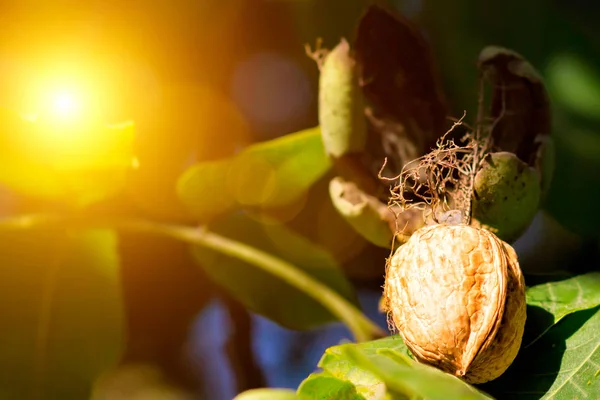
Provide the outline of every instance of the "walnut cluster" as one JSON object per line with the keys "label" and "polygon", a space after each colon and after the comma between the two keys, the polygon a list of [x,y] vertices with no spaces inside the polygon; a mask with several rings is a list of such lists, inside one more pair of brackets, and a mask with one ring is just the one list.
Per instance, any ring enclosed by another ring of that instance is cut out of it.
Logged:
{"label": "walnut cluster", "polygon": [[489,231],[466,225],[435,225],[423,227],[413,234],[407,242],[398,248],[388,264],[384,293],[385,306],[393,324],[417,360],[434,366],[462,378],[469,383],[483,383],[499,377],[512,363],[520,347],[526,318],[525,283],[513,248]]}

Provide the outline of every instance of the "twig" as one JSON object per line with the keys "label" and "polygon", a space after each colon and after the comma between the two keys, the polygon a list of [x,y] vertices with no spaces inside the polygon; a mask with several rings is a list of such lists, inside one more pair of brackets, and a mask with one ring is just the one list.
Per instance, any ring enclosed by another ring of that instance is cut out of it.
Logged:
{"label": "twig", "polygon": [[202,246],[244,261],[277,277],[300,290],[320,303],[348,327],[357,341],[367,341],[374,338],[386,336],[385,332],[353,305],[326,285],[320,282],[288,262],[254,247],[217,234],[204,227],[193,227],[171,224],[167,224],[141,219],[82,218],[67,218],[56,215],[26,215],[0,219],[0,227],[11,229],[26,229],[45,224],[60,225],[77,228],[99,228],[118,229],[162,235],[177,239],[190,244]]}
{"label": "twig", "polygon": [[482,124],[485,110],[484,111],[485,89],[483,75],[480,73],[479,80],[478,107],[476,122],[476,127],[473,152],[473,158],[471,168],[469,187],[467,201],[467,208],[464,216],[466,225],[471,224],[472,214],[472,201],[474,194],[475,177],[477,172],[480,160],[480,151],[479,147],[480,145]]}
{"label": "twig", "polygon": [[256,360],[252,347],[253,329],[251,316],[247,309],[234,299],[227,292],[219,295],[227,308],[231,324],[230,334],[226,344],[226,352],[236,380],[236,392],[240,393],[246,390],[258,388],[267,386],[266,380]]}

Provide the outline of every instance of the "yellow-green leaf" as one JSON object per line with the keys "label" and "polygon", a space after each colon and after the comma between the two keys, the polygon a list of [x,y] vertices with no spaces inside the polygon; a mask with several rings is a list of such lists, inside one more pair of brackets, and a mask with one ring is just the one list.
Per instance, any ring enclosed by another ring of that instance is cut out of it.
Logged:
{"label": "yellow-green leaf", "polygon": [[337,378],[326,372],[312,374],[302,382],[297,391],[297,397],[299,400],[328,399],[366,400],[366,398],[358,392],[354,384],[349,381]]}
{"label": "yellow-green leaf", "polygon": [[295,201],[307,192],[310,186],[326,173],[331,166],[325,152],[318,127],[283,136],[284,137],[251,145],[234,157],[217,161],[199,163],[189,168],[179,179],[177,185],[177,192],[181,200],[195,216],[203,220],[208,220],[225,212],[233,205],[262,208],[282,207]]}
{"label": "yellow-green leaf", "polygon": [[[381,339],[357,344],[349,343],[331,347],[326,350],[318,365],[327,375],[352,384],[357,394],[368,400],[383,400],[417,398],[448,400],[454,399],[459,400],[471,399],[476,400],[490,399],[489,397],[456,377],[435,368],[418,363],[410,358],[409,351],[400,336],[391,336]],[[314,394],[316,399],[325,393],[319,391]]]}
{"label": "yellow-green leaf", "polygon": [[297,398],[295,392],[291,390],[287,389],[272,389],[262,388],[260,389],[253,389],[243,392],[236,396],[233,400],[296,400]]}

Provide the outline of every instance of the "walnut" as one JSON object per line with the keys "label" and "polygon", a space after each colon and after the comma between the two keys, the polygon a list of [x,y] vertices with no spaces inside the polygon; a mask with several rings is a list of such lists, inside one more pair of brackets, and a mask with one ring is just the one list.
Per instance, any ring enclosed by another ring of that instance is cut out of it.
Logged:
{"label": "walnut", "polygon": [[469,383],[483,383],[499,377],[510,365],[516,356],[521,344],[526,316],[525,285],[516,254],[510,245],[502,241],[489,231],[466,225],[433,225],[422,228],[413,234],[407,242],[396,250],[388,265],[384,293],[385,307],[392,322],[417,360],[431,365],[462,378]]}

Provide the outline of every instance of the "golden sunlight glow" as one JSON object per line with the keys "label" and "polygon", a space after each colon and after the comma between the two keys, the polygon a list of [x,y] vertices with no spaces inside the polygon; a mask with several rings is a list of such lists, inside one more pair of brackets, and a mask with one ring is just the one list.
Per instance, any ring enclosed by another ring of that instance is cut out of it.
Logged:
{"label": "golden sunlight glow", "polygon": [[76,67],[72,65],[49,64],[47,68],[40,68],[30,73],[27,83],[23,85],[21,93],[20,112],[36,116],[38,123],[46,125],[53,130],[73,129],[77,126],[86,125],[97,119],[102,119],[102,108],[105,97],[105,90],[106,82],[101,81],[94,70],[87,71],[83,66]]}
{"label": "golden sunlight glow", "polygon": [[38,71],[37,79],[32,79],[28,86],[25,110],[29,116],[33,116],[36,124],[37,142],[41,148],[60,150],[69,149],[73,150],[80,149],[97,139],[91,136],[100,134],[98,128],[105,124],[102,113],[102,87],[98,85],[92,76],[86,76],[81,73],[77,74],[66,67],[60,74],[44,74],[42,70]]}
{"label": "golden sunlight glow", "polygon": [[88,130],[95,122],[93,116],[95,110],[91,106],[89,99],[94,93],[86,93],[90,88],[82,84],[85,82],[70,82],[66,84],[61,81],[38,88],[37,95],[36,117],[40,135],[44,137],[37,138],[43,142],[54,143],[52,147],[82,146],[90,138],[85,138],[92,133]]}
{"label": "golden sunlight glow", "polygon": [[31,145],[49,152],[80,151],[94,142],[101,139],[96,136],[105,134],[100,128],[106,124],[103,113],[102,103],[104,99],[103,88],[91,72],[88,74],[68,68],[60,70],[56,68],[48,72],[42,69],[36,71],[38,75],[31,78],[23,92],[23,103],[21,115],[28,120],[35,123],[36,138],[31,140]]}
{"label": "golden sunlight glow", "polygon": [[51,108],[57,117],[65,118],[74,117],[80,110],[81,105],[77,96],[73,93],[69,91],[63,90],[52,94],[51,99]]}

